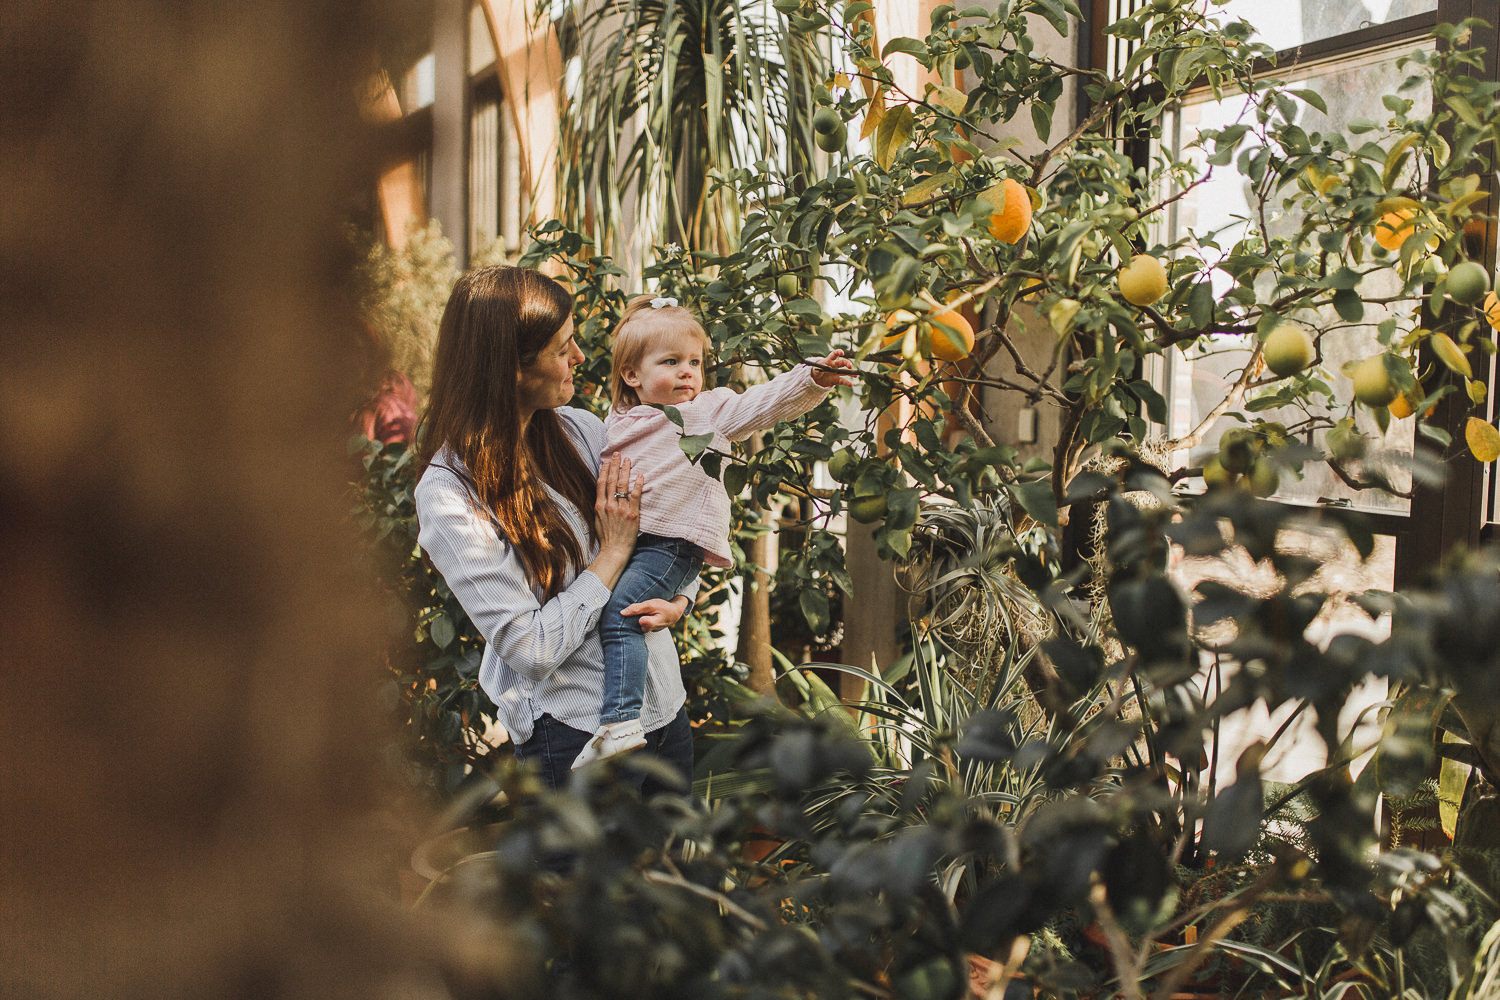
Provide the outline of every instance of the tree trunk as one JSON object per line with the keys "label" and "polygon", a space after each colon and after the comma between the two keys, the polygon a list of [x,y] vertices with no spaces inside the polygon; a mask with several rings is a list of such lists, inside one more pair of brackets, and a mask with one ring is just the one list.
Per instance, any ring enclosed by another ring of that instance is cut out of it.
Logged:
{"label": "tree trunk", "polygon": [[743,595],[737,657],[750,668],[748,685],[758,693],[774,696],[774,675],[770,636],[769,577],[763,568],[769,564],[771,547],[775,540],[774,532],[767,532],[758,536],[750,545],[747,555],[754,568],[747,570],[743,577]]}

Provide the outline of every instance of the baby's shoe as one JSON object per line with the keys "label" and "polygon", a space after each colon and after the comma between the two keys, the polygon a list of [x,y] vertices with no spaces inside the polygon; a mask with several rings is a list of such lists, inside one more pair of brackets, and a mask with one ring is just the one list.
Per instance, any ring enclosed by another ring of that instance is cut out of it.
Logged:
{"label": "baby's shoe", "polygon": [[640,718],[601,725],[595,736],[585,746],[571,766],[574,771],[592,762],[606,759],[626,752],[638,749],[646,745],[645,733]]}

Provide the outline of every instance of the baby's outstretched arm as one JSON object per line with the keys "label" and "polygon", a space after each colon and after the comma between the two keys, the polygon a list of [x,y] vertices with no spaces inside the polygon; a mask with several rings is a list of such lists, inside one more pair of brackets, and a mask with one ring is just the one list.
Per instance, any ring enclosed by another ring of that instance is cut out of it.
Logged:
{"label": "baby's outstretched arm", "polygon": [[841,349],[835,349],[824,359],[812,359],[809,363],[815,368],[811,378],[819,387],[832,388],[836,386],[848,386],[853,384],[853,379],[848,376],[837,374],[826,369],[854,370],[854,366]]}

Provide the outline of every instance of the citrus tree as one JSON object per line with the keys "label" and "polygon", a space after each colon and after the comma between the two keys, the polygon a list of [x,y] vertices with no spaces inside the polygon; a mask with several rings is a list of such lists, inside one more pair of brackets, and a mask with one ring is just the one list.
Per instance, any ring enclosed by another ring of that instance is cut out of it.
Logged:
{"label": "citrus tree", "polygon": [[[1386,652],[1347,641],[1322,650],[1303,635],[1329,598],[1305,588],[1316,561],[1277,546],[1285,527],[1333,531],[1364,558],[1373,550],[1371,527],[1343,506],[1299,510],[1262,501],[1322,468],[1353,492],[1394,495],[1441,479],[1444,463],[1495,460],[1500,434],[1483,416],[1492,328],[1500,319],[1487,257],[1487,188],[1500,117],[1469,23],[1439,28],[1434,44],[1401,60],[1404,83],[1384,100],[1385,117],[1314,127],[1328,109],[1317,89],[1281,84],[1248,24],[1212,18],[1202,3],[1156,0],[1103,29],[1129,53],[1109,74],[1047,57],[1041,34],[1071,32],[1082,14],[1070,0],[1034,0],[934,11],[925,37],[877,39],[869,2],[777,4],[795,31],[832,33],[848,60],[818,88],[811,126],[830,159],[793,176],[769,163],[721,171],[716,182],[745,208],[737,249],[724,253],[661,246],[644,279],[696,308],[716,345],[721,380],[757,367],[775,372],[839,346],[860,358],[859,386],[773,434],[754,454],[722,454],[685,435],[681,447],[743,500],[765,509],[795,498],[810,521],[805,547],[784,557],[783,577],[815,632],[833,623],[830,593],[852,593],[839,527],[868,525],[883,556],[902,561],[918,554],[930,511],[943,507],[998,509],[1001,530],[963,560],[1023,585],[1036,628],[1003,625],[1000,644],[1040,652],[1024,681],[1038,710],[1060,723],[1053,791],[1092,797],[1106,780],[1128,792],[1109,819],[1078,806],[1099,837],[1168,844],[1166,858],[1242,858],[1264,834],[1261,750],[1240,758],[1238,781],[1216,787],[1203,733],[1250,704],[1312,706],[1332,766],[1294,793],[1316,813],[1307,844],[1329,884],[1359,896],[1373,878],[1359,859],[1370,842],[1372,798],[1342,771],[1351,747],[1332,721],[1362,678],[1380,673],[1402,683],[1444,685],[1442,676],[1393,667]],[[1223,396],[1188,430],[1168,436],[1167,400],[1152,371],[1163,359],[1216,353],[1229,359]],[[603,338],[612,279],[581,234],[558,222],[539,233],[529,261],[562,260],[581,289],[580,308]],[[1188,596],[1166,570],[1172,545],[1192,555],[1243,554],[1279,582],[1273,594],[1205,582]],[[1048,455],[1036,457],[990,431],[979,395],[1012,394],[1057,417]],[[1173,205],[1226,176],[1246,200],[1246,211],[1210,230],[1169,225]],[[1205,93],[1233,112],[1179,149],[1163,139],[1163,115]],[[1089,566],[1068,570],[1058,558],[1068,520],[1100,510]],[[1205,655],[1246,669],[1213,697],[1192,681]],[[1127,776],[1177,774],[1168,810]],[[1026,872],[1012,872],[993,893],[1045,892]],[[1084,95],[1076,122],[1057,112],[1070,87]],[[1385,747],[1389,776],[1419,741]],[[1418,427],[1404,450],[1387,431],[1402,420]],[[1137,739],[1147,747],[1133,769],[1118,762]],[[892,68],[902,59],[920,66],[919,85]],[[1011,762],[1017,747],[972,750]],[[920,607],[928,626],[953,609]]]}
{"label": "citrus tree", "polygon": [[[764,504],[789,494],[809,499],[819,527],[841,514],[874,525],[882,554],[904,556],[921,505],[997,493],[1049,531],[1069,518],[1069,483],[1102,454],[1142,453],[1175,484],[1191,476],[1268,495],[1323,462],[1352,490],[1397,491],[1433,469],[1384,445],[1392,421],[1414,419],[1425,442],[1452,461],[1466,460],[1431,416],[1439,403],[1473,410],[1463,442],[1478,461],[1497,458],[1500,432],[1483,418],[1484,368],[1500,308],[1481,246],[1464,238],[1489,226],[1483,185],[1500,119],[1492,86],[1474,77],[1482,54],[1466,46],[1471,25],[1440,28],[1437,48],[1407,58],[1405,90],[1386,99],[1388,118],[1310,132],[1309,119],[1325,105],[1316,91],[1286,87],[1262,72],[1270,55],[1243,22],[1217,23],[1197,3],[1157,1],[1104,29],[1132,46],[1121,73],[1108,75],[1044,57],[1035,32],[1068,32],[1080,13],[1069,0],[1000,3],[996,9],[937,7],[926,37],[877,40],[869,3],[780,5],[797,31],[830,31],[846,45],[849,67],[817,88],[813,128],[831,161],[791,176],[766,163],[717,175],[746,213],[736,252],[661,251],[644,277],[695,305],[716,341],[721,373],[759,366],[775,371],[839,345],[863,359],[862,381],[842,410],[827,406],[753,456],[703,456],[732,492]],[[1224,399],[1190,432],[1167,438],[1162,390],[1147,372],[1161,357],[1234,346]],[[1049,458],[1029,458],[988,431],[979,414],[979,393],[1013,393],[1058,416]],[[1237,176],[1252,207],[1233,227],[1163,236],[1168,208],[1213,177]],[[1201,130],[1188,150],[1160,146],[1162,112],[1201,91],[1239,104],[1229,124]],[[840,547],[813,543],[799,572],[803,581],[843,583]],[[543,234],[530,259],[568,255],[587,284],[582,242],[563,227]],[[1088,109],[1072,127],[1052,126],[1066,81],[1082,88]],[[926,76],[920,93],[900,86],[888,63],[914,59]],[[813,489],[811,466],[826,461],[839,489]],[[803,608],[823,625],[823,588],[809,586]],[[1021,151],[1015,119],[1041,140]],[[843,152],[854,135],[862,152]]]}

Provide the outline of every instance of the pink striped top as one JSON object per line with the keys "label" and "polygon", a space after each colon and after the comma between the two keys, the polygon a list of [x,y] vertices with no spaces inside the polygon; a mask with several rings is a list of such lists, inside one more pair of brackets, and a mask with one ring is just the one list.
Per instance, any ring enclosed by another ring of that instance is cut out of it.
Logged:
{"label": "pink striped top", "polygon": [[741,440],[780,421],[800,416],[818,405],[830,392],[813,381],[811,368],[801,365],[765,383],[753,386],[741,393],[727,387],[706,390],[690,401],[675,405],[685,424],[680,430],[660,409],[640,404],[624,412],[614,411],[605,419],[606,443],[601,456],[605,461],[619,451],[632,461],[632,475],[645,474],[645,485],[641,503],[640,530],[654,534],[684,539],[702,547],[709,565],[732,566],[730,551],[731,502],[722,483],[688,460],[678,443],[681,436],[714,433],[710,448],[727,451],[729,442]]}

